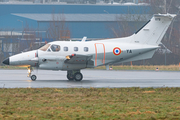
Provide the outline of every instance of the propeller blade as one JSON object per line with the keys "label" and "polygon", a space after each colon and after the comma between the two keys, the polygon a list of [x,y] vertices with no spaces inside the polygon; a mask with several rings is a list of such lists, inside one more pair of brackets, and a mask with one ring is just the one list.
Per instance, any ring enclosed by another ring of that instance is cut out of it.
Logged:
{"label": "propeller blade", "polygon": [[38,73],[39,63],[38,50],[37,50],[35,54],[35,58],[34,58],[31,60],[35,62],[36,69],[36,73],[37,71]]}

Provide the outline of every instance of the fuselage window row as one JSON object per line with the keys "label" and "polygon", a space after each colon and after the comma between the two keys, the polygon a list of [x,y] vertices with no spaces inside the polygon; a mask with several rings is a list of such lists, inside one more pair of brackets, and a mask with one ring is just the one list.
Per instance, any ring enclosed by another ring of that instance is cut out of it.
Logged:
{"label": "fuselage window row", "polygon": [[88,52],[88,47],[84,47],[84,51],[87,52]]}
{"label": "fuselage window row", "polygon": [[78,52],[76,51],[78,51],[78,47],[74,47],[74,51]]}
{"label": "fuselage window row", "polygon": [[[58,45],[50,45],[52,46],[48,45],[43,46],[45,47],[39,48],[44,51],[47,50],[47,52],[52,52],[50,51],[55,52],[59,52],[61,47]],[[84,52],[88,52],[89,50],[89,48],[88,47],[84,47]],[[66,46],[63,48],[66,53],[68,51],[68,47]],[[80,50],[79,49],[78,47],[74,47],[74,51],[76,52]]]}
{"label": "fuselage window row", "polygon": [[68,51],[68,47],[64,47],[64,51]]}

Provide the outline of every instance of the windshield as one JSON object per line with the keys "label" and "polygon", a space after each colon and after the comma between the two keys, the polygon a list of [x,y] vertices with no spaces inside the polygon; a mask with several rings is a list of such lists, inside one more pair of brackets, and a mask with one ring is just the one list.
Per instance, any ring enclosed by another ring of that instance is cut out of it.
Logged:
{"label": "windshield", "polygon": [[47,50],[50,45],[51,44],[48,44],[44,45],[44,46],[40,48],[40,50],[45,51]]}

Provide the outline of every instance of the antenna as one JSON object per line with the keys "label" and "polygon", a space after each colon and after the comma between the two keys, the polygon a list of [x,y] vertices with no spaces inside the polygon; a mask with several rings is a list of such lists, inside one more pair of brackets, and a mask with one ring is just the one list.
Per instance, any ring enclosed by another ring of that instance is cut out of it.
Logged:
{"label": "antenna", "polygon": [[166,6],[166,2],[167,4],[166,0],[164,0],[164,10],[165,14],[167,13]]}

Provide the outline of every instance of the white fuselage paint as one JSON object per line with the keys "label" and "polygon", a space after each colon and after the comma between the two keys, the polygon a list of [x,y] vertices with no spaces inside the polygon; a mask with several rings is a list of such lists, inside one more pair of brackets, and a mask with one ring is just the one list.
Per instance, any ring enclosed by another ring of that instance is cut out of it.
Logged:
{"label": "white fuselage paint", "polygon": [[[55,41],[57,42],[52,42],[48,44],[54,45],[58,45],[60,46],[60,50],[59,52],[55,52],[51,51],[50,52],[46,51],[38,50],[38,57],[39,67],[40,69],[59,70],[80,69],[86,68],[86,64],[65,64],[64,61],[66,60],[66,56],[74,54],[87,55],[89,56],[92,55],[92,59],[90,59],[94,62],[94,66],[90,66],[92,67],[96,67],[102,65],[110,64],[116,62],[122,62],[130,58],[156,49],[158,46],[141,45],[129,43],[125,43],[98,41],[79,42],[75,41]],[[34,67],[36,66],[36,60],[32,60],[37,57],[36,56],[37,51],[36,50],[32,51],[23,53],[10,57],[10,65],[30,65]],[[121,49],[121,54],[119,55],[115,55],[112,50],[116,47],[117,47]],[[84,51],[84,47],[88,47],[88,52]],[[64,47],[68,47],[68,51],[64,51]],[[74,51],[74,47],[78,47],[78,51]],[[47,59],[47,61],[43,63],[43,59]],[[144,59],[143,58],[140,58],[140,59]],[[147,59],[148,58],[144,58],[145,59]]]}

